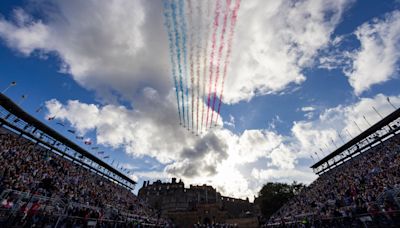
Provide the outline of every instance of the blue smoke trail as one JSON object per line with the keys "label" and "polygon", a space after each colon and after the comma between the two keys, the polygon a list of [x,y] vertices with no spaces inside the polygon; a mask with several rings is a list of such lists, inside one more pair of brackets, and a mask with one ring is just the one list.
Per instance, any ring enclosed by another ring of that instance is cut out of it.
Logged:
{"label": "blue smoke trail", "polygon": [[182,122],[181,114],[180,109],[180,104],[178,92],[178,83],[176,73],[176,65],[174,57],[174,48],[173,43],[174,45],[173,38],[172,29],[171,27],[169,10],[168,10],[170,5],[168,0],[164,0],[163,3],[164,24],[164,25],[168,35],[169,45],[170,59],[172,67],[171,67],[173,79],[175,85],[175,89],[177,101],[178,109],[179,121]]}
{"label": "blue smoke trail", "polygon": [[189,115],[189,100],[188,102],[189,96],[188,76],[187,74],[188,70],[187,69],[188,65],[187,64],[187,50],[186,46],[187,40],[187,30],[185,12],[185,5],[183,0],[179,0],[179,14],[181,23],[182,43],[183,52],[184,58],[183,56],[185,73],[184,75],[186,83],[186,93],[187,121],[188,127],[190,126],[189,123],[190,120]]}
{"label": "blue smoke trail", "polygon": [[175,46],[177,54],[178,69],[179,71],[180,88],[182,101],[183,121],[185,127],[185,109],[183,104],[184,102],[184,95],[183,91],[182,74],[181,57],[180,42],[180,38],[178,30],[178,26],[176,10],[177,7],[175,2],[176,1],[172,0],[171,5],[172,11],[172,15],[174,27],[175,39]]}

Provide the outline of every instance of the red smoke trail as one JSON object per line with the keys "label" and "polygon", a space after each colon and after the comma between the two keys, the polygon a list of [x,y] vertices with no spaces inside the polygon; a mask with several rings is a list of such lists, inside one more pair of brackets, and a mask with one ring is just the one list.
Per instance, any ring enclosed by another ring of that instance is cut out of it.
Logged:
{"label": "red smoke trail", "polygon": [[218,114],[215,122],[217,123],[218,118],[220,114],[220,109],[222,101],[224,88],[224,85],[227,74],[227,69],[229,62],[231,53],[233,37],[234,37],[234,31],[237,20],[238,11],[240,7],[240,0],[236,0],[236,2],[231,18],[230,30],[228,39],[227,52],[225,60],[223,75],[219,101],[218,108]]}
{"label": "red smoke trail", "polygon": [[[196,132],[198,135],[199,127],[199,123],[198,125],[199,119],[199,106],[200,88],[200,57],[201,43],[202,43],[200,35],[199,36],[198,34],[197,39],[196,61],[197,67],[197,90],[196,115]],[[198,4],[197,8],[198,12],[198,17],[200,18],[198,27],[200,32],[202,28],[202,13],[201,8]]]}
{"label": "red smoke trail", "polygon": [[[190,35],[190,54],[189,58],[190,66],[191,88],[191,98],[192,96],[191,103],[191,117],[192,123],[191,121],[192,128],[192,132],[194,128],[194,103],[194,64],[193,57],[194,43],[193,22],[193,18],[192,1],[190,0],[188,1],[189,13],[189,22],[191,30]],[[189,128],[191,126],[188,126],[188,130]]]}
{"label": "red smoke trail", "polygon": [[218,22],[220,11],[219,12],[220,4],[220,0],[217,0],[215,12],[213,27],[212,42],[212,46],[210,58],[209,75],[209,84],[208,91],[207,108],[206,127],[207,129],[208,125],[208,121],[210,106],[210,99],[212,84],[213,69],[214,55],[216,47],[216,35],[219,25],[219,20]]}
{"label": "red smoke trail", "polygon": [[[205,99],[205,93],[206,83],[207,67],[208,59],[207,57],[209,45],[208,39],[210,31],[208,24],[207,22],[205,25],[206,28],[205,45],[206,46],[204,50],[203,57],[204,55],[203,64],[203,73],[202,98]],[[203,130],[204,110],[205,106],[205,100],[203,100],[202,108],[201,127],[201,133]],[[207,20],[210,16],[211,8],[210,0],[206,2],[208,7],[207,10]]]}
{"label": "red smoke trail", "polygon": [[228,15],[230,10],[229,10],[231,2],[231,0],[226,0],[226,8],[224,13],[223,22],[223,26],[220,38],[220,44],[218,52],[216,75],[216,76],[214,84],[214,90],[213,103],[210,122],[210,127],[212,127],[213,118],[214,108],[215,110],[215,105],[217,94],[217,86],[219,78],[220,70],[220,64],[222,56],[222,52],[225,44],[225,36],[227,24]]}

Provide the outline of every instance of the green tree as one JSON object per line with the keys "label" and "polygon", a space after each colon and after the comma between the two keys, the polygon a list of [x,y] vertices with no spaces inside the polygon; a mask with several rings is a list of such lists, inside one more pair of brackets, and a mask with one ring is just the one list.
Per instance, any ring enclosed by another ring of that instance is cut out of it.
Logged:
{"label": "green tree", "polygon": [[269,182],[263,186],[259,193],[258,197],[254,202],[259,205],[262,215],[266,218],[268,218],[292,198],[296,195],[300,193],[300,191],[306,186],[301,183],[294,182],[290,185],[285,183],[275,183]]}

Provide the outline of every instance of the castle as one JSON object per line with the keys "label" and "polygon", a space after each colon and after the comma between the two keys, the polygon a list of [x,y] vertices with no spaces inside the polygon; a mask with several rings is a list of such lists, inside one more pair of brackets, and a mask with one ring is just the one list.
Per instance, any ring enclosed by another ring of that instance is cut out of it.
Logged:
{"label": "castle", "polygon": [[171,218],[175,223],[185,227],[189,227],[196,223],[206,224],[219,223],[228,223],[231,219],[254,218],[258,213],[257,207],[246,198],[246,200],[223,196],[214,188],[208,185],[192,185],[188,188],[185,188],[184,184],[180,179],[178,183],[175,177],[170,183],[164,183],[159,180],[152,183],[145,181],[141,189],[139,189],[138,196],[152,207],[156,209],[163,216]]}

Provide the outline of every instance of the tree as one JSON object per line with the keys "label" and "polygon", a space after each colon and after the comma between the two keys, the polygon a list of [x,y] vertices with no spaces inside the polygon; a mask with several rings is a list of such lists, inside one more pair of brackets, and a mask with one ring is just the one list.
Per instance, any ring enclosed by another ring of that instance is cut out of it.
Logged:
{"label": "tree", "polygon": [[306,186],[303,184],[294,182],[290,185],[285,183],[275,183],[269,182],[263,186],[259,193],[259,197],[254,202],[260,206],[261,212],[265,218],[268,218],[292,198],[296,195],[300,193],[300,191]]}

